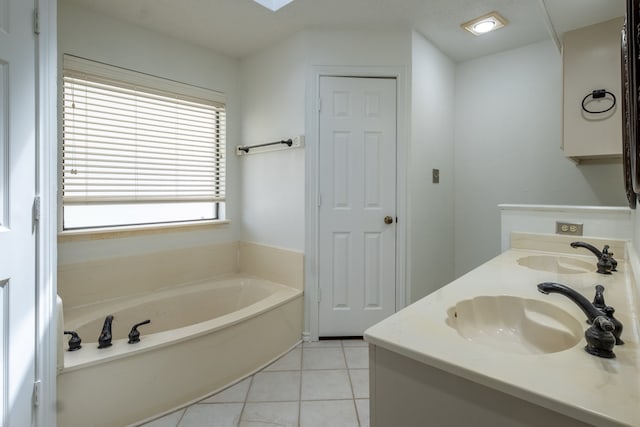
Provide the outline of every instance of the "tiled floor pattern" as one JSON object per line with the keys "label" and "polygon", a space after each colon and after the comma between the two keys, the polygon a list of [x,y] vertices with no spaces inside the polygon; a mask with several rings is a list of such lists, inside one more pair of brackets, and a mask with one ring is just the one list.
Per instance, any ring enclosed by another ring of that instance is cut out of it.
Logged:
{"label": "tiled floor pattern", "polygon": [[330,340],[311,343],[303,343],[258,373],[217,394],[198,403],[146,424],[142,427],[360,427],[369,427],[369,401],[368,346],[363,340]]}

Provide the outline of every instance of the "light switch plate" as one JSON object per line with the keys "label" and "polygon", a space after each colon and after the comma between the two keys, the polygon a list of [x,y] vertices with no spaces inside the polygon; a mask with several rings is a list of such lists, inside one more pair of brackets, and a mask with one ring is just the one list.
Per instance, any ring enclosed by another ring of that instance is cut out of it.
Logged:
{"label": "light switch plate", "polygon": [[437,184],[438,182],[439,184],[439,169],[432,169],[432,182]]}

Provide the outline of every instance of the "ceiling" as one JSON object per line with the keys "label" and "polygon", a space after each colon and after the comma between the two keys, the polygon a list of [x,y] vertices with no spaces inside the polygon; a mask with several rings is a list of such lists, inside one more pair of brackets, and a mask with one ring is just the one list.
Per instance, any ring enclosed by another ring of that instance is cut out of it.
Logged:
{"label": "ceiling", "polygon": [[[564,32],[624,15],[626,0],[296,0],[274,13],[251,0],[62,0],[71,4],[86,6],[93,10],[234,58],[243,58],[295,33],[305,29],[351,29],[386,30],[412,28],[423,34],[453,60],[462,61],[533,43],[550,37],[544,8],[553,27],[560,38]],[[460,29],[460,24],[494,10],[506,17],[510,23],[507,27],[480,37],[474,36]]]}

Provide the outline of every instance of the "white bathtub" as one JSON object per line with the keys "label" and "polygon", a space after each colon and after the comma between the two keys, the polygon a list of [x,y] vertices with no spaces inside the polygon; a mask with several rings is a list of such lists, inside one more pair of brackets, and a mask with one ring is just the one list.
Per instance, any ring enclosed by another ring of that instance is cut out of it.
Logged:
{"label": "white bathtub", "polygon": [[[65,330],[76,330],[82,339],[82,349],[74,352],[64,351],[64,365],[58,379],[58,425],[66,427],[83,426],[106,427],[131,425],[195,402],[231,384],[263,367],[298,343],[302,332],[302,291],[272,282],[244,276],[234,276],[226,278],[178,287],[125,300],[113,301],[75,308],[64,312]],[[97,339],[107,314],[113,314],[113,346],[103,349],[97,349]],[[141,340],[138,344],[126,344],[131,325],[150,318],[151,324],[140,326]]]}

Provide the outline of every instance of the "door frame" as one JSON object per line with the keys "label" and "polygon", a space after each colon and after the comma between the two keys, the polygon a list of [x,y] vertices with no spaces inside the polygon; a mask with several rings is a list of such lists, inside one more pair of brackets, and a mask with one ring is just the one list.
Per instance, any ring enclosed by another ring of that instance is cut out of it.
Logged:
{"label": "door frame", "polygon": [[320,174],[319,165],[319,107],[320,81],[321,77],[395,78],[397,83],[396,102],[396,145],[397,149],[396,166],[396,213],[398,220],[396,227],[396,312],[406,306],[408,296],[406,280],[407,204],[407,179],[406,172],[408,164],[407,157],[409,123],[407,114],[409,102],[406,71],[404,67],[367,67],[313,66],[311,75],[307,82],[307,94],[305,126],[307,130],[305,141],[305,310],[305,326],[303,336],[304,341],[317,341],[319,337],[319,306],[318,302],[319,290],[318,264],[319,248],[319,205],[318,207]]}
{"label": "door frame", "polygon": [[35,427],[56,427],[56,391],[58,336],[57,313],[57,214],[58,100],[57,15],[57,2],[48,0],[34,0],[39,17],[39,34],[36,40],[37,46],[36,55],[37,67],[36,71],[37,85],[37,132],[36,136],[37,164],[37,194],[40,198],[40,215],[36,254],[37,261],[36,280],[36,312],[37,316],[36,367],[36,380],[40,381],[39,394],[39,403],[34,409]]}

